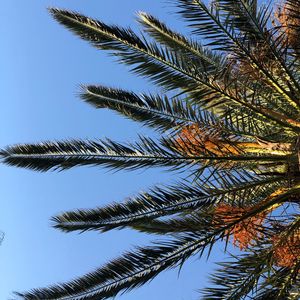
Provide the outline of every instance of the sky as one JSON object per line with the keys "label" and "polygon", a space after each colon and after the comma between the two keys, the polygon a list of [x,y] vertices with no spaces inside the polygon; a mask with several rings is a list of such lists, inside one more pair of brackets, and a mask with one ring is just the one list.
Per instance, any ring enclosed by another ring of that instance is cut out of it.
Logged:
{"label": "sky", "polygon": [[[182,24],[176,15],[169,14],[174,10],[167,0],[150,1],[146,0],[74,0],[70,1],[58,0],[2,0],[0,14],[0,32],[1,36],[0,59],[0,148],[17,143],[30,143],[49,140],[61,140],[73,138],[90,139],[108,137],[120,141],[134,140],[141,133],[151,136],[153,132],[108,110],[97,110],[81,101],[78,97],[79,84],[101,84],[137,91],[158,91],[149,81],[132,75],[127,67],[120,65],[105,52],[98,51],[76,37],[55,22],[47,12],[46,7],[58,7],[77,11],[106,22],[137,28],[135,17],[137,11],[145,11],[151,13],[177,28],[181,28]],[[49,220],[52,216],[64,211],[80,208],[91,208],[115,201],[120,201],[158,183],[173,183],[180,175],[159,169],[129,172],[121,171],[116,173],[97,167],[82,167],[64,172],[54,172],[42,173],[0,165],[0,230],[5,231],[5,238],[0,248],[0,300],[12,298],[12,291],[23,291],[59,282],[64,282],[91,271],[135,245],[147,245],[151,241],[163,238],[149,236],[127,230],[113,231],[103,234],[92,232],[81,234],[76,233],[66,234],[53,229]],[[212,262],[221,254],[215,253],[207,264],[205,256],[199,261],[196,256],[186,264],[178,279],[178,270],[171,270],[160,275],[152,282],[139,289],[118,297],[116,299],[167,300],[165,299],[186,300],[199,298],[198,289],[204,287],[207,283],[208,274],[213,267]]]}

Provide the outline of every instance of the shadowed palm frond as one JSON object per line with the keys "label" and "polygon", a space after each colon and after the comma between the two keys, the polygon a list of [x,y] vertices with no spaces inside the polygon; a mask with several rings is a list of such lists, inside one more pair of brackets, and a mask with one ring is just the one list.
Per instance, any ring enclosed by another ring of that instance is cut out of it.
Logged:
{"label": "shadowed palm frond", "polygon": [[182,156],[176,155],[152,140],[144,138],[140,143],[123,145],[109,140],[87,141],[81,141],[77,140],[62,142],[47,142],[38,144],[24,145],[19,145],[8,148],[1,153],[3,160],[6,164],[27,168],[40,171],[47,171],[51,169],[68,169],[76,166],[87,165],[101,165],[115,169],[135,169],[140,167],[161,166],[167,166],[171,167],[179,166],[186,163],[191,163],[192,159],[188,158],[184,159]]}
{"label": "shadowed palm frond", "polygon": [[[257,205],[247,206],[250,207],[234,217],[228,216],[228,213],[234,215],[234,206],[225,204],[225,206],[231,209],[231,211],[227,211],[224,220],[221,214],[218,219],[213,218],[217,208],[223,205],[220,201],[212,203],[212,205],[204,206],[195,209],[193,212],[189,213],[182,212],[181,216],[177,216],[166,219],[161,219],[147,220],[147,222],[142,221],[132,225],[133,228],[142,232],[154,234],[169,234],[185,232],[190,233],[207,228],[210,226],[215,229],[214,235],[221,239],[231,234],[236,231],[236,226],[245,224],[249,227],[253,216],[258,216],[265,213],[268,214],[274,205],[278,206],[289,197],[289,192],[283,192],[271,198],[269,197],[259,202],[262,205]],[[225,197],[225,202],[229,203],[232,202],[229,192]],[[254,223],[254,228],[258,231],[263,230],[262,226]],[[252,194],[254,198],[253,193],[249,193],[246,197]]]}
{"label": "shadowed palm frond", "polygon": [[[55,227],[63,231],[68,232],[78,230],[82,231],[89,230],[105,231],[117,228],[122,228],[126,226],[133,226],[137,225],[141,231],[141,224],[150,224],[151,219],[156,219],[162,216],[170,215],[178,213],[189,213],[202,208],[208,209],[213,205],[223,201],[233,203],[255,203],[264,198],[280,184],[287,179],[280,177],[274,177],[258,180],[254,180],[250,183],[246,181],[239,180],[234,183],[228,183],[227,189],[222,190],[207,183],[202,186],[193,186],[183,183],[164,188],[156,187],[147,193],[143,193],[122,203],[114,203],[107,206],[89,210],[81,210],[66,212],[52,218]],[[222,186],[226,186],[224,177]],[[173,227],[168,225],[168,230]]]}
{"label": "shadowed palm frond", "polygon": [[204,289],[202,293],[204,295],[202,299],[216,300],[223,299],[237,299],[235,300],[245,299],[250,296],[250,297],[256,292],[252,289],[264,274],[267,266],[271,266],[271,257],[270,252],[266,251],[259,252],[261,253],[246,254],[239,257],[231,257],[235,259],[227,262],[219,263],[217,264],[221,267],[209,278],[212,283],[212,287]]}
{"label": "shadowed palm frond", "polygon": [[138,20],[142,25],[147,33],[160,43],[164,44],[169,47],[175,51],[179,51],[185,55],[186,55],[186,59],[190,59],[196,63],[201,68],[202,66],[202,71],[208,73],[212,72],[216,73],[221,71],[229,67],[228,62],[224,58],[224,57],[207,49],[197,42],[192,40],[188,40],[185,36],[173,31],[158,19],[153,16],[143,12],[138,13]]}
{"label": "shadowed palm frond", "polygon": [[87,86],[82,89],[81,98],[97,108],[108,108],[116,111],[129,118],[143,123],[148,126],[153,127],[162,131],[168,130],[178,126],[191,123],[197,123],[200,118],[192,106],[187,105],[179,99],[174,98],[170,100],[165,96],[142,94],[138,95],[132,92],[100,86]]}
{"label": "shadowed palm frond", "polygon": [[129,199],[123,203],[114,203],[104,207],[100,207],[96,209],[88,210],[82,210],[67,212],[53,218],[54,226],[64,231],[85,230],[99,230],[104,231],[116,228],[121,228],[136,222],[145,221],[165,215],[173,214],[183,210],[191,210],[203,206],[209,205],[214,199],[203,193],[200,187],[194,187],[185,183],[181,183],[176,185],[168,187],[155,187],[150,192],[142,193],[135,197]]}
{"label": "shadowed palm frond", "polygon": [[[268,299],[274,299],[278,300],[283,299],[292,299],[296,300],[298,297],[299,283],[299,275],[300,265],[296,264],[292,269],[284,268],[272,268],[273,262],[272,253],[272,249],[266,245],[265,249],[257,250],[253,253],[236,257],[232,256],[234,260],[227,262],[217,264],[223,267],[211,276],[212,287],[204,289],[203,294],[205,295],[202,299],[250,299],[257,299],[261,300]],[[258,289],[253,287],[258,285]],[[271,270],[269,274],[267,270]]]}
{"label": "shadowed palm frond", "polygon": [[125,253],[122,257],[116,259],[99,269],[85,276],[64,284],[43,289],[36,289],[27,293],[18,293],[22,298],[27,300],[40,299],[88,300],[97,299],[107,299],[117,295],[121,291],[125,292],[148,282],[161,272],[161,271],[178,265],[197,252],[199,252],[209,244],[209,239],[205,237],[205,232],[203,238],[195,234],[188,235],[172,240],[161,242],[160,245],[143,248],[136,248],[134,251]]}
{"label": "shadowed palm frond", "polygon": [[[78,140],[62,142],[46,142],[38,144],[26,144],[13,146],[1,151],[2,160],[5,164],[41,171],[47,171],[53,169],[68,169],[76,166],[91,165],[100,165],[114,169],[133,169],[144,167],[169,167],[172,169],[176,169],[203,163],[210,165],[232,161],[238,164],[252,165],[255,161],[260,160],[261,162],[284,161],[290,156],[289,154],[277,155],[266,155],[258,153],[249,155],[245,154],[237,155],[233,154],[219,156],[212,152],[202,153],[197,154],[193,153],[184,154],[181,150],[178,142],[166,139],[162,139],[162,143],[153,140],[149,138],[141,137],[139,142],[132,144],[121,144],[110,140],[86,141],[82,141]],[[188,148],[191,145],[187,144]]]}
{"label": "shadowed palm frond", "polygon": [[[124,29],[119,27],[107,25],[101,22],[76,13],[63,10],[54,9],[50,9],[50,12],[56,20],[76,34],[97,48],[111,51],[121,62],[133,66],[133,71],[149,78],[152,78],[154,82],[163,86],[168,89],[185,89],[188,87],[192,90],[197,88],[199,79],[195,74],[195,68],[186,64],[179,54],[172,53],[166,48],[161,47],[156,44],[147,42],[145,38],[137,36],[131,29]],[[172,81],[168,80],[172,76]]]}

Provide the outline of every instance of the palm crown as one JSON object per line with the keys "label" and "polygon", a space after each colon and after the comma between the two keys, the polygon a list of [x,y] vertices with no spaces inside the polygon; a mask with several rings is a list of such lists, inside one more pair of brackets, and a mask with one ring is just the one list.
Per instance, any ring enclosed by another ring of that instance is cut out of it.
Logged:
{"label": "palm crown", "polygon": [[[109,140],[48,142],[13,146],[1,151],[2,161],[7,164],[42,171],[53,169],[66,169],[81,165],[101,165],[114,169],[134,169],[153,166],[162,166],[174,170],[183,170],[190,175],[188,180],[172,186],[158,187],[123,202],[91,210],[70,211],[53,218],[54,226],[66,232],[92,230],[103,231],[126,227],[150,233],[170,235],[165,242],[129,252],[95,271],[70,282],[18,294],[25,299],[105,299],[143,284],[164,270],[181,264],[193,254],[210,250],[217,241],[231,242],[245,252],[229,261],[221,264],[212,280],[212,287],[203,290],[203,299],[240,299],[251,297],[258,299],[299,299],[300,241],[300,220],[298,214],[300,186],[299,166],[300,130],[300,0],[289,0],[273,9],[269,5],[257,7],[256,0],[215,0],[208,6],[199,0],[176,0],[180,14],[193,30],[193,39],[175,32],[154,17],[144,13],[139,13],[139,22],[151,39],[135,34],[132,30],[108,25],[74,12],[56,9],[49,9],[54,18],[77,35],[99,49],[109,50],[120,62],[131,66],[135,73],[149,78],[162,87],[163,94],[141,94],[104,86],[82,86],[81,98],[97,108],[109,108],[123,115],[153,128],[161,133],[160,138],[154,139],[141,136],[138,142],[123,144]],[[204,36],[205,47],[197,41]]]}

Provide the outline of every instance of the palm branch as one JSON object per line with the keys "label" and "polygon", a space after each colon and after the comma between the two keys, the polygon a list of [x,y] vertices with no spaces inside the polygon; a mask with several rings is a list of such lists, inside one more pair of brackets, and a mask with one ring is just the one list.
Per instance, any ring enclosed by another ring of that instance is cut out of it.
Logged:
{"label": "palm branch", "polygon": [[[162,135],[156,139],[140,136],[137,142],[121,143],[107,139],[91,141],[74,140],[10,146],[0,152],[2,163],[40,171],[55,169],[63,170],[77,166],[98,165],[115,170],[134,170],[138,168],[163,167],[173,172],[183,172],[187,179],[169,186],[157,186],[134,197],[102,207],[65,212],[52,218],[53,226],[65,232],[93,230],[102,232],[126,227],[151,234],[167,235],[166,240],[128,252],[93,272],[69,282],[18,294],[24,299],[63,299],[78,300],[106,299],[146,283],[162,271],[177,266],[196,253],[210,252],[216,242],[224,242],[226,253],[228,242],[239,247],[245,253],[231,257],[231,262],[220,262],[220,268],[212,277],[212,286],[203,290],[203,299],[298,299],[300,295],[300,225],[298,213],[300,192],[300,138],[300,55],[300,4],[299,0],[287,0],[280,6],[272,8],[271,4],[258,6],[256,0],[215,0],[209,6],[199,0],[176,0],[178,12],[192,30],[192,37],[186,37],[151,15],[140,11],[138,19],[145,33],[137,34],[130,29],[112,26],[75,12],[53,8],[49,11],[56,20],[75,34],[99,49],[107,50],[120,62],[130,66],[134,73],[150,79],[162,89],[160,94],[139,93],[111,87],[84,85],[81,92],[81,99],[97,108],[107,108],[156,130]],[[198,37],[204,38],[201,44]]]}

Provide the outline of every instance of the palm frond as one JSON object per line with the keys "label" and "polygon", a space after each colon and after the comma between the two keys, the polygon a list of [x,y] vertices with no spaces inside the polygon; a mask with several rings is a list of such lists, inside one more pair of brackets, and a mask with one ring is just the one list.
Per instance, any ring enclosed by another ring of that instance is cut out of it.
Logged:
{"label": "palm frond", "polygon": [[181,165],[184,161],[191,163],[191,158],[182,159],[179,155],[175,155],[151,139],[143,138],[140,143],[123,145],[109,140],[87,141],[76,140],[63,142],[48,142],[36,144],[18,145],[10,147],[1,152],[2,160],[5,164],[41,171],[47,171],[51,169],[60,169],[62,170],[82,165],[100,165],[114,169],[134,169],[142,167],[159,166],[167,166],[172,167]]}
{"label": "palm frond", "polygon": [[[197,209],[197,212],[189,214],[183,217],[177,216],[166,219],[157,219],[137,222],[130,225],[130,227],[141,232],[152,234],[165,235],[167,234],[190,233],[196,232],[202,229],[208,229],[212,224],[213,214],[212,205],[208,205],[204,207]],[[217,231],[215,235],[220,234],[220,231]]]}
{"label": "palm frond", "polygon": [[173,98],[170,100],[165,96],[146,94],[142,94],[138,95],[135,93],[119,89],[115,89],[102,86],[84,86],[81,95],[83,100],[97,108],[108,108],[114,110],[128,118],[141,122],[148,126],[153,127],[161,131],[165,131],[184,124],[195,123],[199,121],[200,116],[197,116],[197,112],[192,108],[194,107],[185,104],[179,99]]}
{"label": "palm frond", "polygon": [[261,300],[268,299],[280,300],[282,299],[295,300],[299,299],[299,279],[300,264],[296,263],[294,267],[290,269],[288,268],[282,268],[277,270],[268,276],[265,276],[265,279],[260,286],[255,299]]}
{"label": "palm frond", "polygon": [[[230,235],[231,230],[234,230],[235,226],[244,222],[250,221],[251,217],[256,216],[267,211],[275,205],[277,206],[283,203],[295,190],[299,191],[299,186],[288,190],[282,191],[272,198],[268,197],[262,201],[255,200],[260,204],[249,206],[251,208],[245,211],[236,217],[225,222],[214,219],[214,205],[221,203],[216,201],[210,205],[200,207],[189,213],[183,212],[177,216],[165,219],[161,219],[147,220],[147,222],[141,222],[131,225],[131,227],[142,232],[158,234],[171,234],[185,232],[196,232],[199,230],[204,230],[212,227],[214,239],[222,239],[225,237]],[[230,192],[225,195],[225,202],[229,203],[234,202],[230,198]],[[253,191],[245,197],[255,197]],[[260,226],[256,226],[258,230],[262,231],[265,229]],[[248,198],[248,202],[252,198]],[[244,200],[238,199],[242,202]],[[240,198],[236,195],[237,198]]]}
{"label": "palm frond", "polygon": [[139,74],[152,79],[155,83],[159,84],[168,89],[180,89],[191,94],[195,97],[200,99],[205,97],[207,102],[209,99],[222,98],[226,97],[231,99],[231,96],[221,91],[217,85],[212,84],[203,74],[198,72],[198,66],[190,61],[185,61],[180,52],[175,52],[165,47],[162,47],[154,43],[148,43],[144,37],[140,38],[131,30],[113,26],[109,26],[99,21],[91,19],[79,14],[67,11],[55,9],[51,9],[50,11],[55,19],[70,30],[99,49],[109,50],[125,64],[133,65],[133,71]]}
{"label": "palm frond", "polygon": [[[165,137],[161,139],[163,145],[171,151],[178,154],[182,154],[186,157],[193,157],[195,163],[202,163],[208,170],[209,167],[233,170],[237,168],[252,169],[252,170],[257,169],[272,162],[282,162],[284,165],[288,160],[292,163],[296,163],[297,159],[295,154],[291,152],[293,151],[278,153],[277,154],[266,151],[261,147],[257,150],[253,150],[249,149],[249,152],[246,148],[242,148],[243,143],[240,144],[234,140],[218,139],[209,139],[207,145],[205,138],[208,139],[207,135],[201,131],[189,136]],[[194,139],[194,142],[190,141],[190,139]]]}
{"label": "palm frond", "polygon": [[116,170],[121,169],[133,170],[138,168],[159,166],[160,167],[168,167],[172,169],[176,169],[203,163],[207,166],[232,161],[239,164],[250,165],[259,160],[263,162],[281,161],[284,162],[289,157],[293,160],[290,155],[266,155],[258,153],[254,155],[231,155],[217,156],[212,153],[204,153],[197,155],[189,153],[183,154],[177,142],[169,139],[162,139],[161,143],[149,138],[141,137],[139,142],[132,144],[121,144],[110,140],[86,141],[77,140],[62,142],[47,142],[36,144],[26,144],[13,146],[1,151],[2,162],[9,165],[26,168],[39,171],[47,171],[53,169],[65,170],[76,166],[93,165],[100,165]]}
{"label": "palm frond", "polygon": [[193,29],[193,33],[199,35],[197,34],[205,35],[206,38],[214,40],[208,44],[212,46],[217,50],[221,50],[223,51],[233,49],[231,48],[235,46],[234,43],[233,29],[228,25],[224,27],[221,22],[219,15],[215,14],[213,4],[209,9],[202,1],[186,0],[177,0],[179,9],[179,13],[184,19],[188,21],[188,25]]}
{"label": "palm frond", "polygon": [[270,266],[271,256],[269,251],[262,251],[261,252],[245,254],[238,257],[232,256],[233,260],[217,264],[222,267],[216,271],[210,278],[212,286],[203,290],[203,299],[210,300],[230,299],[235,300],[247,299],[247,297],[252,298],[253,293],[254,295],[257,287],[256,287],[260,279],[264,274],[267,266]]}
{"label": "palm frond", "polygon": [[147,220],[165,215],[173,214],[182,210],[189,210],[208,205],[213,200],[202,192],[200,187],[193,186],[183,183],[167,187],[156,187],[146,193],[142,193],[134,197],[129,199],[123,203],[113,203],[110,205],[90,210],[80,210],[67,212],[53,218],[54,226],[64,231],[85,230],[99,230],[104,231],[119,227],[127,226],[134,223]]}
{"label": "palm frond", "polygon": [[185,55],[186,59],[191,59],[195,63],[201,68],[203,72],[215,72],[220,71],[229,66],[225,59],[220,55],[211,51],[195,41],[191,40],[167,27],[168,26],[155,17],[144,12],[140,12],[138,15],[138,20],[142,25],[145,31],[152,37],[160,43],[164,44],[174,51],[179,51]]}
{"label": "palm frond", "polygon": [[[150,220],[165,216],[184,212],[188,213],[203,208],[208,208],[212,205],[223,201],[242,204],[248,203],[254,203],[266,197],[266,195],[275,189],[278,184],[282,184],[287,180],[283,177],[277,177],[263,178],[259,180],[247,181],[248,177],[243,180],[237,177],[235,181],[231,175],[231,182],[222,177],[223,189],[218,188],[213,185],[213,180],[210,184],[202,182],[195,186],[184,183],[180,183],[176,185],[162,188],[158,187],[153,188],[150,192],[140,194],[122,203],[113,203],[107,206],[89,210],[81,210],[66,212],[52,218],[55,227],[63,231],[68,232],[78,230],[82,231],[89,230],[105,231],[117,228],[122,228],[126,226],[134,226],[138,224],[140,229],[143,224],[150,224]],[[173,227],[168,226],[168,230]]]}
{"label": "palm frond", "polygon": [[154,82],[168,89],[185,89],[187,86],[194,90],[197,86],[197,78],[194,73],[193,66],[187,66],[178,54],[173,53],[166,48],[161,47],[154,43],[147,42],[145,38],[137,35],[130,29],[107,25],[100,21],[92,19],[80,14],[73,12],[51,8],[50,12],[56,20],[74,33],[90,43],[97,48],[110,51],[115,56],[123,63],[133,66],[133,71],[138,74],[151,78]]}
{"label": "palm frond", "polygon": [[43,299],[85,300],[106,299],[116,296],[121,291],[125,292],[142,285],[151,280],[162,271],[178,265],[197,252],[201,251],[209,242],[205,237],[201,238],[197,235],[191,234],[172,240],[161,242],[160,245],[154,245],[150,247],[140,248],[136,248],[134,251],[125,253],[122,257],[116,259],[99,269],[80,278],[78,278],[70,282],[42,289],[36,289],[26,293],[18,293],[24,300]]}

